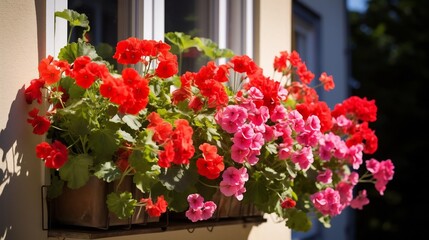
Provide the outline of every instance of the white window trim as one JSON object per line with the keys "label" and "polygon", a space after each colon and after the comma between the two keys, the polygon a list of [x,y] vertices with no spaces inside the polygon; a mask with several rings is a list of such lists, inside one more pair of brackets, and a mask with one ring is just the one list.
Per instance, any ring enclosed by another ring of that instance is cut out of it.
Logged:
{"label": "white window trim", "polygon": [[165,29],[164,24],[164,13],[165,5],[164,0],[128,0],[126,1],[121,1],[121,4],[118,4],[118,40],[122,40],[132,36],[141,39],[164,40],[164,33]]}
{"label": "white window trim", "polygon": [[153,15],[152,19],[153,21],[152,25],[153,31],[153,39],[156,40],[164,40],[165,26],[165,5],[164,0],[152,0],[153,2],[153,9],[152,13]]}
{"label": "white window trim", "polygon": [[[134,36],[138,38],[145,39],[164,40],[165,26],[165,0],[129,0],[117,6],[120,8],[126,6],[125,13],[119,17],[119,23],[124,22],[130,23],[130,26],[120,25],[118,35],[120,39],[126,36]],[[216,27],[213,40],[216,41],[220,48],[225,48],[228,44],[228,38],[234,38],[239,37],[240,41],[229,46],[238,53],[247,55],[253,57],[253,0],[240,0],[239,6],[242,9],[239,23],[231,26],[229,21],[231,12],[229,8],[232,8],[231,2],[224,0],[217,0],[214,4],[216,15],[214,21]],[[46,53],[53,56],[57,56],[61,48],[67,44],[67,24],[66,20],[54,17],[55,11],[61,11],[68,8],[68,0],[46,0]]]}
{"label": "white window trim", "polygon": [[253,0],[245,0],[245,37],[244,42],[245,46],[244,53],[248,55],[251,58],[253,58],[253,27],[254,23],[253,21],[254,17],[253,12]]}
{"label": "white window trim", "polygon": [[254,45],[253,38],[254,17],[253,10],[253,0],[238,0],[234,1],[229,1],[226,8],[219,12],[228,12],[228,26],[225,27],[226,31],[225,32],[229,47],[237,54],[243,54],[247,55],[253,59],[253,43]]}
{"label": "white window trim", "polygon": [[[131,19],[135,19],[131,23],[129,30],[126,34],[145,39],[164,40],[164,0],[129,0],[128,2],[130,9],[134,9],[134,11],[129,11]],[[61,48],[67,44],[67,21],[65,20],[54,16],[56,11],[61,11],[68,8],[68,0],[46,0],[46,54],[48,55],[57,56]],[[144,14],[137,14],[140,12]]]}
{"label": "white window trim", "polygon": [[50,55],[55,57],[58,56],[59,50],[67,44],[67,21],[63,19],[55,17],[55,11],[61,11],[67,8],[67,0],[46,0],[46,33],[45,37],[46,41],[46,55]]}
{"label": "white window trim", "polygon": [[218,5],[218,30],[217,28],[218,33],[218,37],[217,41],[219,48],[226,48],[227,44],[227,1],[225,0],[219,0]]}

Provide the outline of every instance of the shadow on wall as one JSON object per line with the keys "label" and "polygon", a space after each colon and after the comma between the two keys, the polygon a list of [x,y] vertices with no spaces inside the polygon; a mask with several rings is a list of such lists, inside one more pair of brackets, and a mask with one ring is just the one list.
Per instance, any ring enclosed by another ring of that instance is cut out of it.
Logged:
{"label": "shadow on wall", "polygon": [[[35,136],[27,123],[27,114],[30,110],[24,99],[24,86],[18,92],[10,107],[8,118],[5,128],[0,130],[0,150],[1,155],[0,172],[0,211],[1,215],[0,222],[0,239],[26,239],[25,235],[27,231],[22,231],[24,226],[26,230],[35,226],[35,222],[40,222],[37,227],[41,230],[41,198],[35,198],[35,196],[40,196],[41,163],[36,158],[34,148],[38,142],[42,140],[42,136]],[[40,217],[35,219],[34,213],[40,213]]]}

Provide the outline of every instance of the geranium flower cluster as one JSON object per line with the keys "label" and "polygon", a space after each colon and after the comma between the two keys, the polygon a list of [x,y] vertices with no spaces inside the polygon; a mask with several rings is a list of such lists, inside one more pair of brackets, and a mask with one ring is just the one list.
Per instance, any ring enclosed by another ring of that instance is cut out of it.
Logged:
{"label": "geranium flower cluster", "polygon": [[184,164],[189,164],[189,160],[194,154],[195,150],[193,144],[192,138],[193,130],[189,125],[188,121],[181,119],[175,120],[174,124],[176,128],[173,131],[173,126],[169,123],[161,118],[157,113],[153,112],[146,116],[150,124],[146,128],[154,131],[154,135],[153,140],[157,143],[162,146],[164,150],[160,150],[158,153],[158,165],[161,167],[167,168],[171,166],[171,162],[177,165]]}
{"label": "geranium flower cluster", "polygon": [[235,196],[238,200],[242,200],[244,196],[243,194],[246,192],[245,183],[249,178],[248,174],[247,173],[247,169],[243,167],[239,169],[232,167],[227,168],[222,175],[222,180],[220,183],[220,191],[226,196]]}
{"label": "geranium flower cluster", "polygon": [[157,217],[161,216],[161,214],[166,212],[168,204],[165,200],[163,195],[157,197],[157,200],[154,204],[151,198],[142,198],[140,199],[140,203],[144,206],[150,217]]}
{"label": "geranium flower cluster", "polygon": [[[245,204],[252,204],[261,211],[276,214],[285,220],[286,226],[299,231],[306,231],[311,228],[310,213],[314,213],[327,227],[331,217],[338,215],[348,206],[358,209],[369,203],[365,189],[355,194],[357,183],[372,182],[382,196],[394,174],[394,167],[391,160],[364,160],[365,154],[372,154],[377,150],[378,140],[369,124],[377,119],[375,101],[353,96],[334,106],[333,110],[319,98],[312,82],[315,76],[306,66],[297,52],[282,51],[274,58],[273,69],[275,74],[271,78],[248,56],[231,56],[225,64],[218,65],[213,59],[195,72],[187,71],[180,73],[176,55],[171,52],[171,46],[165,42],[130,38],[118,42],[114,57],[122,69],[120,73],[97,55],[93,46],[85,42],[70,43],[61,50],[58,60],[50,56],[40,61],[38,78],[31,81],[25,92],[26,101],[31,104],[35,101],[40,104],[47,100],[50,104],[50,109],[35,108],[29,112],[29,121],[35,134],[47,134],[50,140],[36,145],[36,155],[45,162],[45,166],[54,170],[52,180],[54,185],[66,184],[70,188],[78,188],[86,184],[90,177],[96,177],[107,182],[120,181],[127,176],[132,176],[134,185],[145,195],[138,202],[130,192],[115,191],[109,194],[107,201],[109,209],[122,219],[133,215],[136,207],[142,206],[150,216],[159,216],[168,210],[182,212],[193,222],[210,219],[220,207],[214,199],[215,194],[235,198]],[[182,44],[200,49],[214,48],[207,52],[220,52],[216,45],[200,46],[201,42],[181,33],[166,34],[172,45]],[[319,86],[328,91],[335,87],[333,77],[324,72],[319,77]],[[177,55],[187,50],[180,45]],[[62,192],[50,191],[55,198]]]}
{"label": "geranium flower cluster", "polygon": [[210,219],[212,217],[216,210],[217,206],[213,201],[204,201],[204,198],[200,195],[197,193],[193,193],[195,194],[190,194],[187,198],[187,200],[189,204],[189,208],[186,212],[185,214],[187,218],[193,222]]}

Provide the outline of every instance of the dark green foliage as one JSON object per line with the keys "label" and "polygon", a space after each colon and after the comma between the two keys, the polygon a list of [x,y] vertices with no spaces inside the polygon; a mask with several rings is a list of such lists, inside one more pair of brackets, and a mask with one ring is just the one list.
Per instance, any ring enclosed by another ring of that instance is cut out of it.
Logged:
{"label": "dark green foliage", "polygon": [[427,170],[429,165],[424,156],[429,132],[426,123],[428,118],[427,95],[426,84],[429,80],[429,35],[427,24],[429,20],[429,1],[417,0],[372,0],[366,13],[351,12],[350,17],[352,68],[352,76],[360,82],[360,87],[354,90],[353,94],[375,99],[378,107],[378,120],[373,126],[379,139],[379,148],[374,157],[379,158],[391,158],[395,166],[395,176],[392,182],[388,184],[384,197],[380,198],[375,190],[369,189],[370,204],[357,213],[356,233],[358,239],[419,239],[424,232],[427,220],[428,213],[426,201],[415,189],[416,184],[423,184],[427,182]]}

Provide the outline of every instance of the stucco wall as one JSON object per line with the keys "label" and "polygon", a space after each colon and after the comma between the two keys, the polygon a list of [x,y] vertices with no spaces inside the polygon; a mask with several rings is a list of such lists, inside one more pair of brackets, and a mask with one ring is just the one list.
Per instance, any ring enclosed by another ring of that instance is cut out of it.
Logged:
{"label": "stucco wall", "polygon": [[254,59],[264,71],[265,75],[271,76],[273,72],[273,61],[275,56],[279,54],[280,51],[290,51],[291,47],[292,19],[292,0],[255,0],[254,13],[255,17],[254,40]]}
{"label": "stucco wall", "polygon": [[[44,167],[41,161],[35,157],[34,148],[43,138],[31,134],[31,129],[26,122],[27,114],[32,108],[25,103],[23,94],[25,86],[33,78],[37,76],[37,67],[39,60],[43,56],[45,51],[43,13],[43,0],[0,0],[0,92],[0,151],[1,155],[0,170],[1,175],[0,190],[0,239],[11,239],[15,240],[26,239],[47,239],[47,232],[42,230],[42,218],[40,188],[43,183]],[[284,223],[275,224],[269,217],[269,222],[256,227],[240,225],[236,225],[221,227],[215,227],[213,232],[209,233],[206,229],[198,229],[192,234],[185,230],[139,236],[120,237],[111,239],[131,240],[144,238],[149,239],[248,239],[252,240],[263,239],[290,239],[290,231],[284,227]],[[262,32],[258,36],[258,49],[262,49],[263,45],[268,43],[268,37],[276,34],[275,43],[258,54],[262,66],[270,65],[275,52],[286,49],[290,46],[290,6],[290,1],[271,0],[260,3],[261,14],[260,18],[261,22],[259,26]],[[268,23],[273,20],[282,22],[281,35],[274,24]],[[272,13],[274,9],[281,14]],[[275,19],[270,14],[277,15]],[[281,12],[278,3],[282,6]]]}
{"label": "stucco wall", "polygon": [[0,239],[44,239],[46,234],[41,229],[41,208],[40,191],[42,162],[36,158],[33,150],[36,143],[42,139],[31,134],[31,130],[26,122],[27,113],[31,108],[24,102],[24,85],[37,75],[38,49],[36,15],[34,0],[1,0],[0,5],[0,92],[0,148],[1,158],[0,167],[1,171],[0,194]]}

